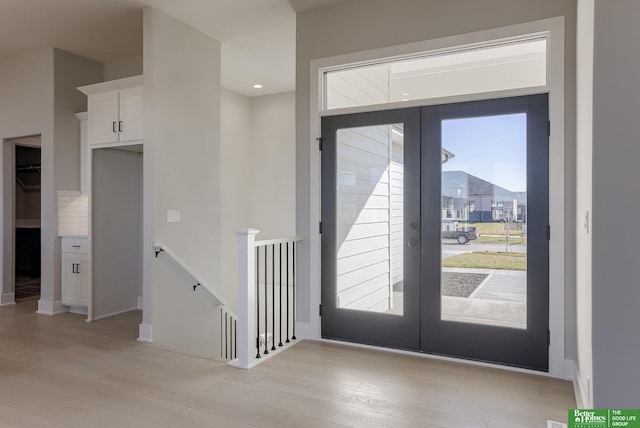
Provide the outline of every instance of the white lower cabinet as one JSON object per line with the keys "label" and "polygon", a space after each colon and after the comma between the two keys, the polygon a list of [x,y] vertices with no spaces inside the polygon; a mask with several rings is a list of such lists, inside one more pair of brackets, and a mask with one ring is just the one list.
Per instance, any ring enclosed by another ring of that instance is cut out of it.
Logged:
{"label": "white lower cabinet", "polygon": [[89,267],[87,245],[87,240],[83,238],[62,238],[62,304],[77,307],[88,307],[88,298],[89,278],[88,273]]}

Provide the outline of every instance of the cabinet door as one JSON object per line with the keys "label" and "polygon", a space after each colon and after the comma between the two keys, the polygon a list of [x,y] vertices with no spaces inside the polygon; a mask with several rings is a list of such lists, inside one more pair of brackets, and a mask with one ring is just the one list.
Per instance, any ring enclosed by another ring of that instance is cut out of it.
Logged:
{"label": "cabinet door", "polygon": [[88,261],[84,256],[79,262],[79,267],[76,269],[79,270],[80,282],[80,302],[81,306],[88,306],[88,302],[89,298],[88,296],[89,292],[89,278]]}
{"label": "cabinet door", "polygon": [[63,255],[63,267],[62,290],[62,303],[66,305],[72,305],[76,306],[81,304],[81,275],[77,273],[80,266],[80,262],[77,256],[71,255]]}
{"label": "cabinet door", "polygon": [[90,95],[88,101],[88,134],[89,144],[95,144],[114,143],[118,141],[118,91]]}
{"label": "cabinet door", "polygon": [[135,87],[120,91],[120,107],[119,138],[121,142],[138,140],[142,140],[144,135],[143,128],[143,87]]}

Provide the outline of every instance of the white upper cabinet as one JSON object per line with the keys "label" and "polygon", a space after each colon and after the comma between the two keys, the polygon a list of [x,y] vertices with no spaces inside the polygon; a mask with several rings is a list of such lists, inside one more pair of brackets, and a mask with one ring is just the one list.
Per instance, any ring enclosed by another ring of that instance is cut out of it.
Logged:
{"label": "white upper cabinet", "polygon": [[120,141],[134,141],[143,139],[143,88],[141,86],[119,91],[119,97],[119,137]]}
{"label": "white upper cabinet", "polygon": [[119,141],[118,128],[119,115],[118,114],[118,91],[88,96],[88,118],[89,122],[88,127],[89,137],[89,144],[96,144],[113,143]]}
{"label": "white upper cabinet", "polygon": [[88,127],[87,132],[89,145],[118,145],[125,143],[143,140],[143,98],[142,75],[90,85],[78,89],[88,95]]}

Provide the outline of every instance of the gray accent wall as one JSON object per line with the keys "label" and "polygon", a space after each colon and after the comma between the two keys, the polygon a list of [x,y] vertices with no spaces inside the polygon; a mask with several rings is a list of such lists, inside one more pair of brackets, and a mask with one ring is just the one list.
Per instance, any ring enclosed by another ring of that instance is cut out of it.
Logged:
{"label": "gray accent wall", "polygon": [[[150,222],[150,230],[144,230],[143,247],[144,254],[143,325],[153,325],[153,342],[157,345],[189,353],[210,356],[219,354],[219,312],[212,310],[213,300],[204,290],[192,291],[193,281],[165,254],[155,258],[152,252],[153,241],[165,243],[215,290],[220,292],[220,137],[220,42],[155,9],[144,8],[144,107],[145,111],[144,196],[150,211],[143,214]],[[180,223],[167,223],[166,210],[181,210]]]}
{"label": "gray accent wall", "polygon": [[640,14],[640,3],[634,0],[595,1],[594,39],[593,114],[593,249],[592,265],[593,406],[597,408],[640,408],[640,291],[637,220],[635,215],[640,204],[640,179],[638,171],[640,156],[640,129],[638,122],[640,115],[640,56],[637,51],[640,41],[640,28],[636,20]]}

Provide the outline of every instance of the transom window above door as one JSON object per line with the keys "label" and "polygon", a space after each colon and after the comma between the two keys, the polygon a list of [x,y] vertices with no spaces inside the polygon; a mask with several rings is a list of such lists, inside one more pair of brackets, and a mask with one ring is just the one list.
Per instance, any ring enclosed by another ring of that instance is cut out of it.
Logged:
{"label": "transom window above door", "polygon": [[444,51],[428,52],[421,55],[394,59],[324,71],[323,76],[323,100],[322,111],[439,98],[547,86],[547,38],[541,36],[514,41],[490,43],[482,46],[461,47]]}

